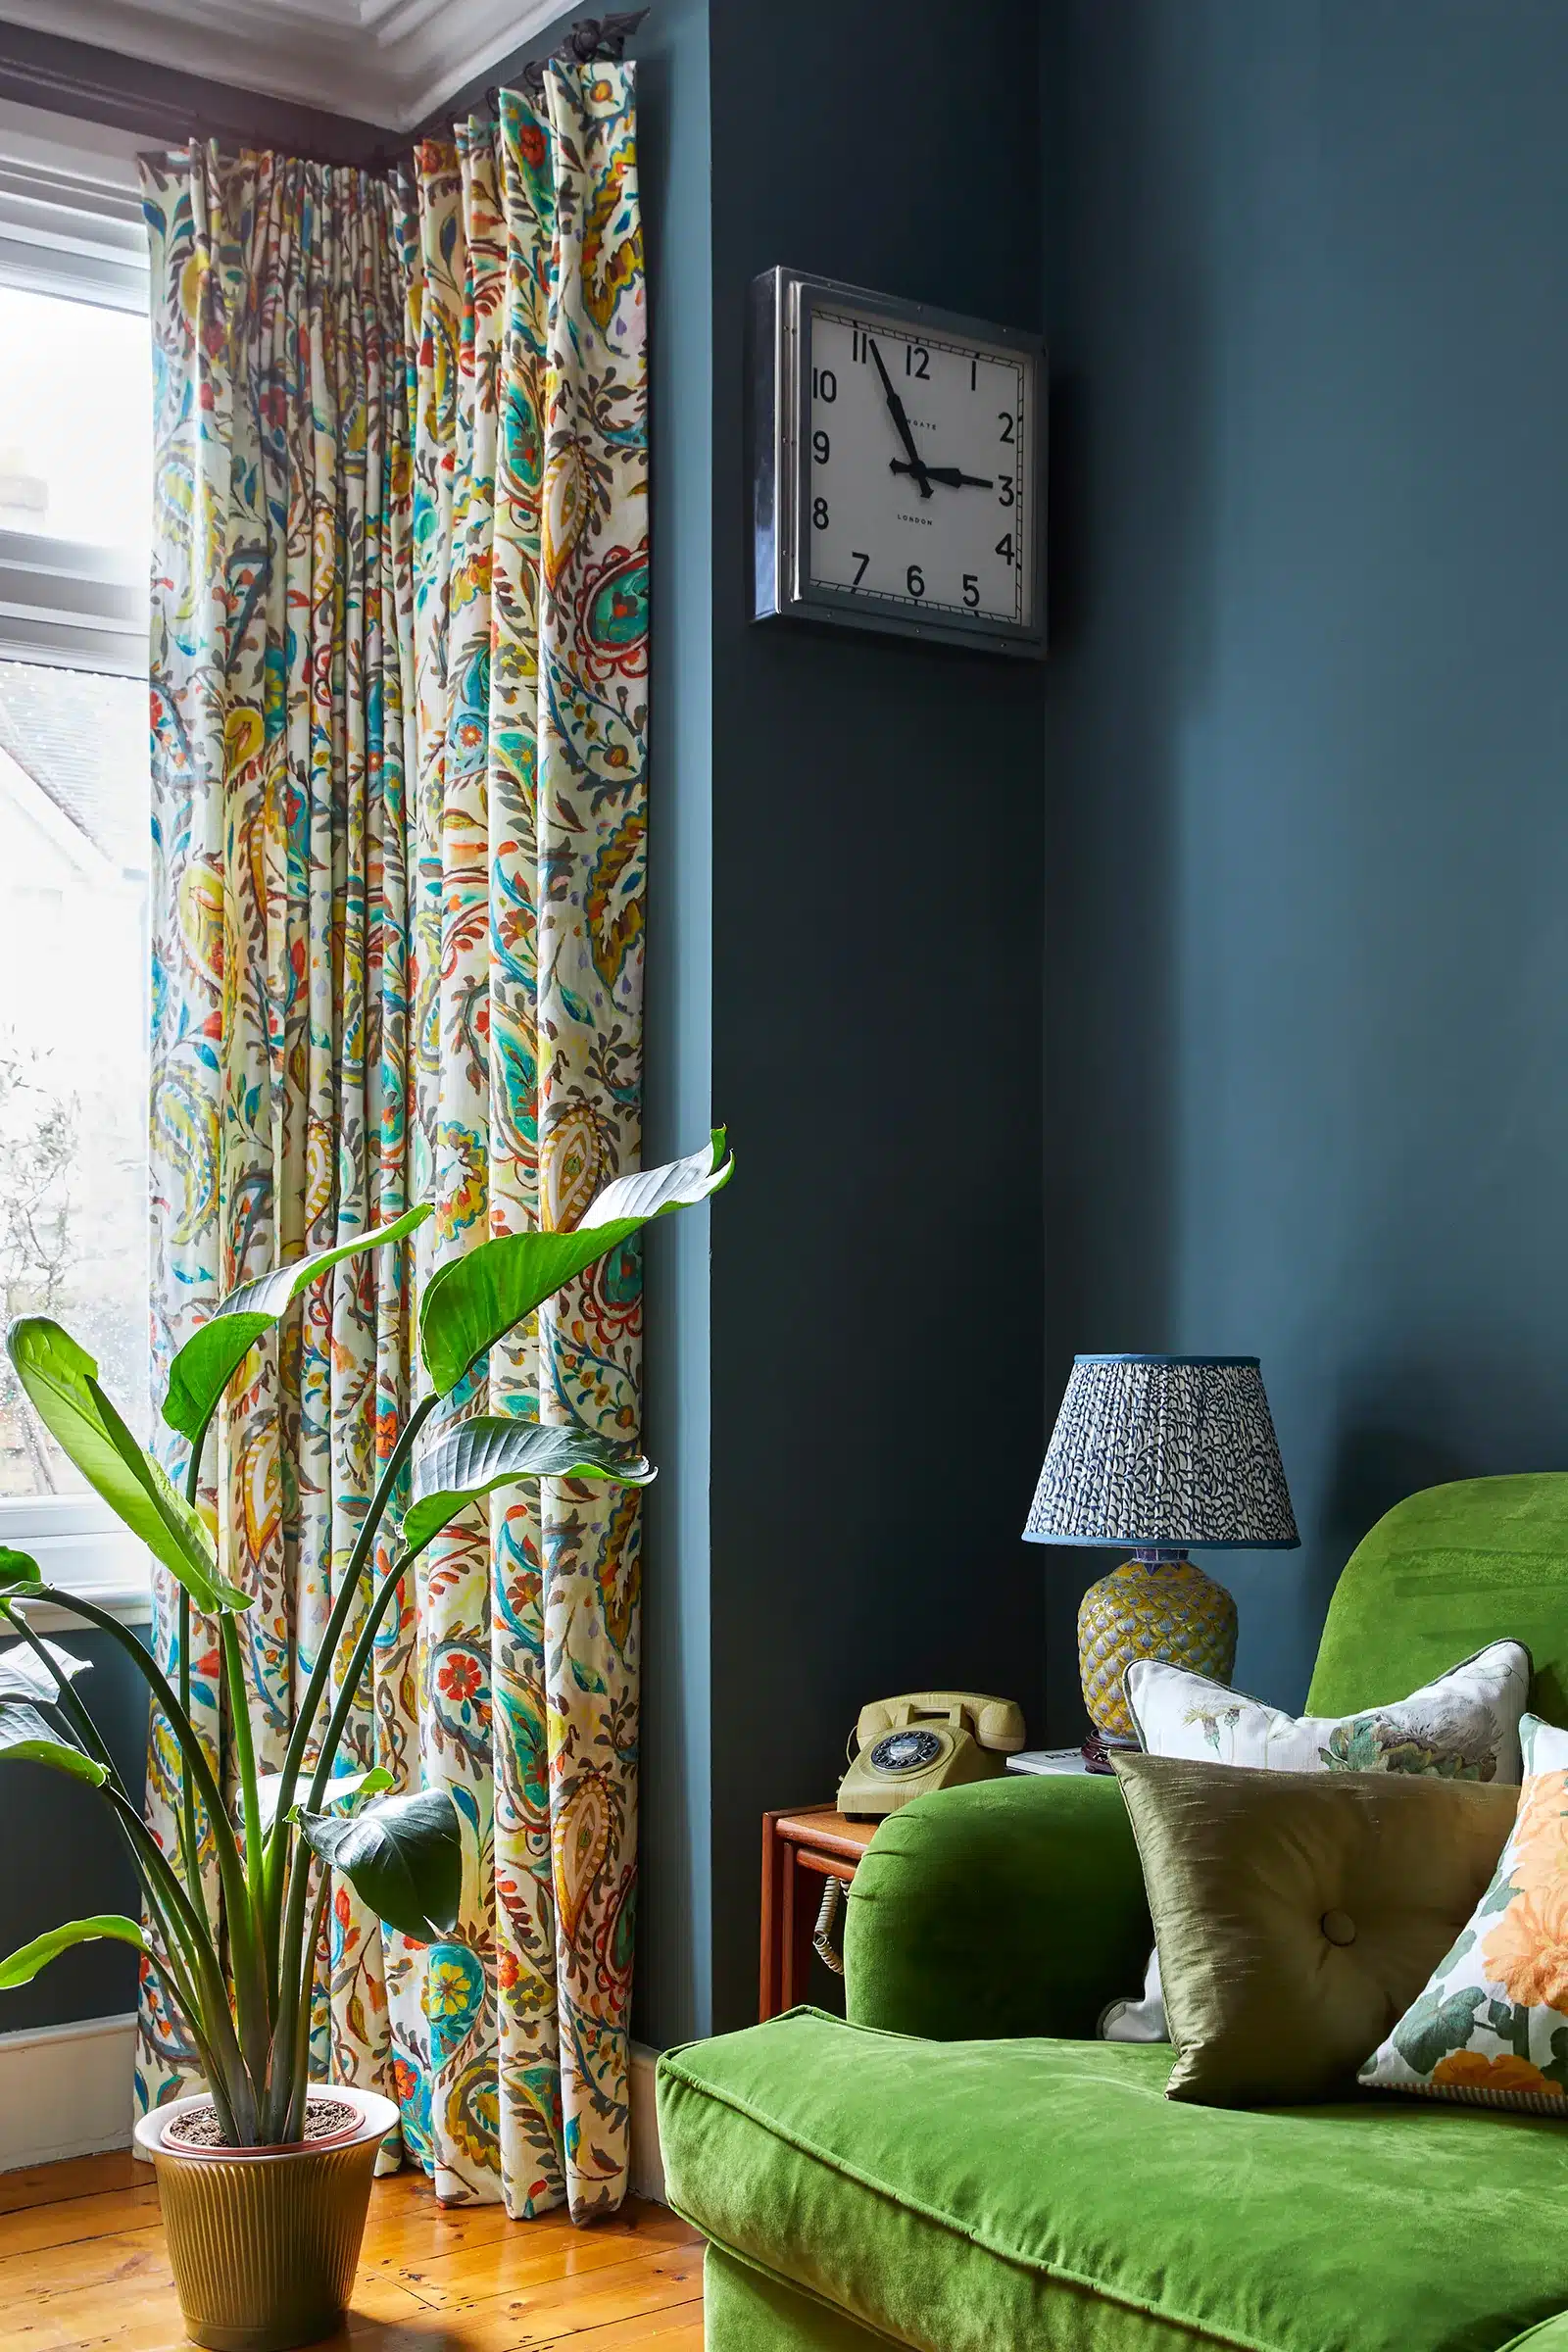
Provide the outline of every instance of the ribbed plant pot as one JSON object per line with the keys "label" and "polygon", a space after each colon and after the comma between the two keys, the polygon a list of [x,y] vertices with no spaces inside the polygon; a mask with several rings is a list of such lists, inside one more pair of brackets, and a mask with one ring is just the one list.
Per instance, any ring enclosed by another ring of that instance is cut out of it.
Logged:
{"label": "ribbed plant pot", "polygon": [[337,2331],[349,2305],[379,2145],[399,2119],[394,2103],[377,2094],[332,2084],[322,2091],[358,2110],[359,2125],[332,2137],[279,2148],[195,2149],[166,2144],[166,2129],[177,2116],[207,2103],[201,2095],[169,2103],[138,2119],[134,2134],[139,2150],[155,2167],[162,2215],[186,2331],[195,2342],[216,2352],[285,2352],[319,2340]]}

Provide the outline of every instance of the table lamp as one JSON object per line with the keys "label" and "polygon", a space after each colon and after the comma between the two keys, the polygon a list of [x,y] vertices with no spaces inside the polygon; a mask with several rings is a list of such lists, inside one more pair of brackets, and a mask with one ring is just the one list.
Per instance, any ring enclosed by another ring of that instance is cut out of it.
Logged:
{"label": "table lamp", "polygon": [[1027,1542],[1126,1546],[1133,1554],[1087,1591],[1078,1611],[1079,1663],[1084,1700],[1097,1736],[1083,1750],[1090,1766],[1107,1770],[1106,1745],[1136,1744],[1136,1729],[1122,1689],[1125,1668],[1140,1657],[1162,1660],[1226,1683],[1232,1677],[1238,1617],[1232,1594],[1187,1557],[1188,1547],[1295,1548],[1299,1540],[1256,1356],[1077,1355],[1023,1532]]}

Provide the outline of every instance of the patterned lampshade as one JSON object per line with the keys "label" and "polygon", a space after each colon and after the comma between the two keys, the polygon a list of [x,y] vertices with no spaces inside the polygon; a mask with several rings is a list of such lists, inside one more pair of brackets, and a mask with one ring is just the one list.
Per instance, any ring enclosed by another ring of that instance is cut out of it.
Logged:
{"label": "patterned lampshade", "polygon": [[1188,1547],[1295,1547],[1299,1540],[1257,1357],[1120,1355],[1079,1355],[1075,1360],[1023,1535],[1028,1541],[1148,1549]]}

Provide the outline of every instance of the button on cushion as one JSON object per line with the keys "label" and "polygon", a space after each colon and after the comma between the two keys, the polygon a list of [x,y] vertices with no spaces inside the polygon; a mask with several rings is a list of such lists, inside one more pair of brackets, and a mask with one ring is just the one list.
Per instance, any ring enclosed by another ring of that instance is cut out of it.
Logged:
{"label": "button on cushion", "polygon": [[1167,2085],[1170,2096],[1217,2104],[1289,2104],[1347,2095],[1362,2064],[1421,1990],[1469,1919],[1510,1830],[1519,1795],[1513,1787],[1393,1773],[1279,1773],[1147,1754],[1120,1754],[1114,1759],[1140,1851],[1160,1957],[1166,2013],[1178,2059]]}

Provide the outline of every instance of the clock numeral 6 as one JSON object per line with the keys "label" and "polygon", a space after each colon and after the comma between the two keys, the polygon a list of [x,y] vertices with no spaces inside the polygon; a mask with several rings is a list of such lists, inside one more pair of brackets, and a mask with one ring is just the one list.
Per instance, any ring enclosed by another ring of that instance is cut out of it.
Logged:
{"label": "clock numeral 6", "polygon": [[812,507],[812,525],[817,528],[827,528],[829,523],[829,512],[827,503],[824,497],[819,496],[814,499]]}
{"label": "clock numeral 6", "polygon": [[980,600],[978,578],[972,574],[964,574],[962,578],[963,602],[966,607],[972,610],[978,607]]}
{"label": "clock numeral 6", "polygon": [[906,577],[907,593],[913,598],[918,599],[925,594],[925,582],[919,566],[911,564],[907,568]]}
{"label": "clock numeral 6", "polygon": [[827,464],[830,456],[830,437],[825,431],[818,429],[812,434],[812,446],[815,459],[818,464]]}

